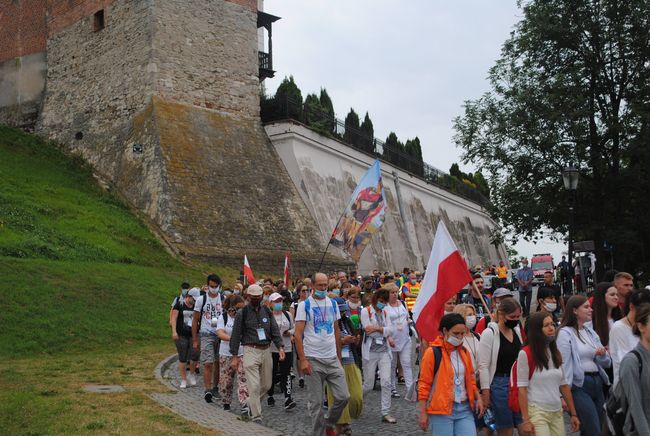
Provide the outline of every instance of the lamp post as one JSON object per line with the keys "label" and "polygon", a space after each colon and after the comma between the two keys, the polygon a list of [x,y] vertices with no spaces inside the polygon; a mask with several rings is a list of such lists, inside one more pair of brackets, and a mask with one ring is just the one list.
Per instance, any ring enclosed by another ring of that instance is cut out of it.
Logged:
{"label": "lamp post", "polygon": [[562,170],[562,177],[564,186],[569,195],[569,223],[568,246],[569,276],[571,280],[570,287],[572,287],[574,270],[573,265],[573,244],[574,224],[575,210],[576,194],[579,178],[579,171],[571,163],[570,165]]}

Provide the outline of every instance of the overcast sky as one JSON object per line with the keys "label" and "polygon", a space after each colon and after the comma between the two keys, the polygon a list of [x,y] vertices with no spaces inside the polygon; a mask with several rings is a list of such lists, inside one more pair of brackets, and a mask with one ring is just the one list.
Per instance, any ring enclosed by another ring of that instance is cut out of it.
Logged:
{"label": "overcast sky", "polygon": [[[343,120],[351,107],[363,117],[366,111],[370,114],[377,138],[384,139],[393,130],[402,141],[416,136],[420,137],[424,161],[448,173],[451,163],[460,162],[461,151],[454,145],[452,119],[462,113],[463,101],[476,98],[490,89],[487,79],[488,70],[499,56],[502,45],[521,16],[515,0],[279,0],[265,0],[264,11],[283,18],[273,25],[273,58],[276,77],[265,81],[268,93],[273,94],[284,77],[293,75],[304,96],[325,87],[332,99],[337,117]],[[522,254],[528,256],[538,252],[551,252],[558,260],[563,247],[546,240],[542,245],[520,243],[515,248]],[[474,165],[461,165],[462,171],[475,170]]]}

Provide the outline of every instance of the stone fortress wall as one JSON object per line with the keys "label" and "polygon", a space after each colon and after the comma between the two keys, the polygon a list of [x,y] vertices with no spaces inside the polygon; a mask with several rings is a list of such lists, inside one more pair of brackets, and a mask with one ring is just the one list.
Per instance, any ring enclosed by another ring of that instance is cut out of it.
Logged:
{"label": "stone fortress wall", "polygon": [[[93,166],[96,176],[107,188],[112,189],[140,214],[171,250],[186,256],[237,266],[246,253],[255,269],[281,270],[285,251],[290,251],[297,270],[306,271],[315,267],[325,246],[323,232],[331,219],[321,220],[288,172],[294,169],[281,159],[260,122],[258,56],[257,0],[12,0],[0,11],[0,123],[27,128],[64,145],[72,153],[80,155]],[[351,268],[350,262],[339,256],[327,256],[327,267]],[[409,254],[404,260],[421,260]]]}

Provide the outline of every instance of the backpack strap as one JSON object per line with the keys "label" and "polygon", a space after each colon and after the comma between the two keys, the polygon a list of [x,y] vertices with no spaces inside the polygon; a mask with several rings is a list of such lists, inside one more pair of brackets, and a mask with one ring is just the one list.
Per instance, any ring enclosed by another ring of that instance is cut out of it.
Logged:
{"label": "backpack strap", "polygon": [[639,362],[639,376],[641,376],[643,366],[642,359],[640,353],[636,350],[631,350],[631,354],[632,353],[635,355]]}
{"label": "backpack strap", "polygon": [[442,357],[442,351],[440,346],[432,346],[432,350],[434,355],[434,371],[433,375],[435,379],[435,377],[439,369],[441,363]]}
{"label": "backpack strap", "polygon": [[523,347],[524,352],[525,351],[527,358],[529,371],[529,375],[528,379],[530,380],[532,378],[535,368],[535,363],[533,357],[531,348],[528,345]]}
{"label": "backpack strap", "polygon": [[291,322],[291,319],[289,313],[286,311],[284,310],[282,311],[284,315],[289,323],[289,328],[290,330],[292,326]]}
{"label": "backpack strap", "polygon": [[222,314],[224,324],[224,328],[226,326],[228,318],[227,312],[228,311],[224,310],[223,309]]}
{"label": "backpack strap", "polygon": [[200,315],[197,328],[199,331],[200,329],[203,317],[204,309],[207,302],[207,292],[202,296],[203,298],[202,304],[201,306]]}

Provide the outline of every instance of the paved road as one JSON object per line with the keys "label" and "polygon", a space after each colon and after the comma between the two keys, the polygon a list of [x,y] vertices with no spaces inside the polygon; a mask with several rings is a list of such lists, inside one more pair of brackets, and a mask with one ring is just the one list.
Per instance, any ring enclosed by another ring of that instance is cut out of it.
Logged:
{"label": "paved road", "polygon": [[[371,435],[376,436],[400,434],[405,435],[422,435],[426,434],[417,427],[417,406],[413,403],[406,402],[403,398],[393,400],[391,410],[392,415],[397,419],[397,424],[389,424],[381,422],[380,403],[380,390],[375,390],[364,396],[364,409],[361,417],[353,421],[352,426],[353,433],[357,435]],[[263,420],[261,424],[282,434],[287,435],[305,436],[310,435],[310,421],[306,407],[307,393],[305,389],[298,388],[297,378],[294,387],[294,400],[298,403],[297,407],[290,411],[285,411],[281,404],[281,395],[276,395],[276,407],[268,407],[263,400]],[[220,399],[208,405],[202,400],[203,393],[202,380],[198,380],[200,384],[195,387],[184,389],[180,394],[166,400],[155,398],[174,410],[181,410],[185,408],[201,408],[202,412],[198,415],[204,425],[219,429],[219,417],[229,416],[221,409]],[[176,360],[170,365],[162,375],[176,388],[181,384],[177,369]],[[243,428],[245,432],[240,435],[253,433],[246,431],[248,423],[243,423],[239,426],[229,418],[224,428]],[[239,407],[233,401],[233,408],[229,415],[239,414]],[[205,417],[206,411],[209,415],[209,410],[213,410],[214,414],[208,421]],[[180,413],[188,419],[197,420],[192,414]],[[398,388],[400,394],[404,394],[404,385]],[[567,426],[567,435],[571,434]]]}

